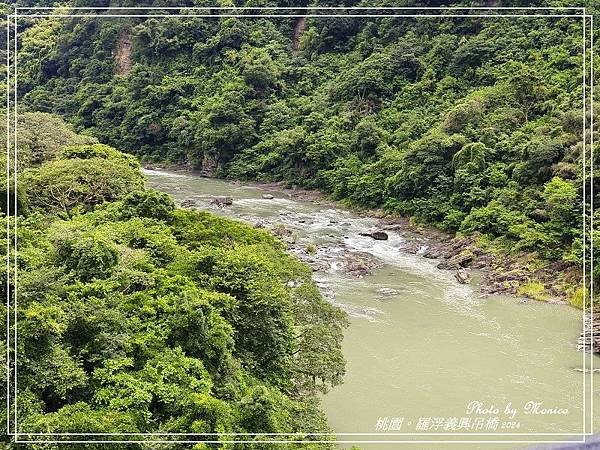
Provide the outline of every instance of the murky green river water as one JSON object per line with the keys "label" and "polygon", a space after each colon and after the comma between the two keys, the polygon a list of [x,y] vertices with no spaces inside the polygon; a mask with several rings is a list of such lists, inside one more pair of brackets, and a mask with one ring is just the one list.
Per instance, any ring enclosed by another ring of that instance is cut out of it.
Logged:
{"label": "murky green river water", "polygon": [[[343,350],[348,362],[345,382],[323,397],[323,408],[335,433],[369,433],[360,435],[350,434],[338,437],[340,441],[403,440],[481,440],[502,441],[579,439],[579,436],[523,435],[518,433],[582,433],[584,374],[575,370],[582,367],[583,358],[574,345],[581,328],[581,312],[570,307],[497,296],[481,297],[476,283],[460,286],[450,272],[436,269],[433,261],[401,251],[402,233],[391,232],[388,241],[377,241],[357,234],[377,225],[375,219],[359,217],[350,211],[293,199],[283,192],[269,191],[276,198],[263,200],[264,189],[198,177],[194,175],[153,171],[145,171],[150,186],[172,195],[177,202],[192,198],[202,208],[255,223],[262,220],[268,224],[281,223],[293,231],[300,246],[313,244],[319,249],[313,257],[323,268],[315,273],[315,278],[329,299],[348,313],[351,324],[346,333]],[[372,275],[359,278],[348,276],[342,268],[352,254],[366,256],[379,265]],[[219,209],[209,204],[213,195],[228,195],[234,198],[233,206]],[[529,444],[514,442],[507,444],[484,444],[482,448],[520,448]],[[442,448],[442,443],[407,444],[401,448]],[[595,373],[595,398],[600,405],[600,375]],[[526,411],[526,402],[542,402],[536,411]],[[478,447],[457,442],[443,448],[473,448]],[[469,414],[468,405],[476,400],[483,404]],[[464,435],[415,435],[421,433],[469,433]],[[591,375],[587,375],[587,401],[589,406]],[[374,446],[379,449],[400,447],[399,443]],[[594,365],[600,367],[600,358],[595,358]],[[492,433],[516,433],[502,436]],[[366,442],[361,448],[372,447]],[[471,433],[491,433],[475,436]]]}

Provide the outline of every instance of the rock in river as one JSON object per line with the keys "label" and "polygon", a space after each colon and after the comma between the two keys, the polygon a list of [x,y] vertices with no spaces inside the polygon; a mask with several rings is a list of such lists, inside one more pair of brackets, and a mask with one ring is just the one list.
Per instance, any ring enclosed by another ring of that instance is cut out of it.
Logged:
{"label": "rock in river", "polygon": [[262,194],[262,198],[265,199],[272,199],[275,197],[271,194]]}
{"label": "rock in river", "polygon": [[226,196],[216,196],[211,202],[211,203],[220,207],[232,205],[233,201],[232,197]]}
{"label": "rock in river", "polygon": [[180,206],[183,208],[191,208],[195,207],[197,203],[194,199],[188,198],[187,198],[182,201]]}
{"label": "rock in river", "polygon": [[460,284],[470,284],[471,278],[471,277],[470,273],[463,269],[460,269],[455,272],[455,277]]}
{"label": "rock in river", "polygon": [[378,297],[383,298],[395,297],[396,296],[400,294],[400,291],[390,288],[384,287],[376,290]]}
{"label": "rock in river", "polygon": [[383,231],[378,230],[376,231],[359,233],[359,235],[364,236],[370,237],[376,240],[386,240],[388,239],[388,235],[387,233]]}

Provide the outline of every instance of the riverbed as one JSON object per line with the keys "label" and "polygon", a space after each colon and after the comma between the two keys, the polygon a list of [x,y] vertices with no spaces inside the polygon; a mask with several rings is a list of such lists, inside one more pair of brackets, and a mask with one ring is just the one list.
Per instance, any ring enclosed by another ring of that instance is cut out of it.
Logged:
{"label": "riverbed", "polygon": [[[380,241],[358,234],[377,227],[377,219],[366,217],[332,204],[298,200],[275,188],[242,185],[181,172],[145,170],[149,187],[171,194],[177,203],[188,200],[200,208],[255,224],[287,230],[295,252],[315,267],[314,277],[325,296],[349,315],[350,323],[345,335],[343,349],[347,362],[347,372],[343,384],[332,389],[321,402],[335,433],[382,433],[384,439],[444,439],[440,436],[416,437],[415,433],[582,433],[583,375],[576,370],[589,360],[576,350],[576,341],[582,326],[582,312],[570,307],[503,296],[482,296],[476,275],[470,285],[460,285],[451,272],[437,269],[436,262],[402,250],[406,237],[402,231],[390,231],[388,240]],[[498,437],[483,434],[480,439],[503,440],[552,440],[552,435]],[[483,428],[457,428],[463,418],[474,420],[480,417],[487,419]],[[348,263],[357,259],[367,262],[368,270],[348,273]],[[233,198],[232,206],[218,207],[210,203],[214,196],[229,196]],[[340,440],[377,440],[380,436],[364,434],[339,436]],[[543,402],[538,409],[546,413],[524,413],[527,402]],[[498,429],[486,428],[489,417],[499,417]],[[468,414],[468,404],[481,401],[480,410]],[[445,424],[429,429],[433,422],[439,423],[443,418]],[[506,413],[508,407],[517,410],[513,417]],[[523,447],[517,442],[501,448]],[[413,448],[439,448],[420,445]],[[452,448],[465,448],[456,443]]]}

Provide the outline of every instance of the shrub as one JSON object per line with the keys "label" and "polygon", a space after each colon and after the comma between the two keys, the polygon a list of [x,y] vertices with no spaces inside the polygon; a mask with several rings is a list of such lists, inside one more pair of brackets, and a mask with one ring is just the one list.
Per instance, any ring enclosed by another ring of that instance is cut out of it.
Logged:
{"label": "shrub", "polygon": [[519,286],[517,290],[517,294],[536,300],[541,301],[545,301],[548,299],[548,295],[546,294],[544,284],[538,281],[531,281],[526,283]]}
{"label": "shrub", "polygon": [[81,281],[89,281],[96,278],[101,279],[110,276],[114,268],[118,262],[118,251],[115,245],[106,237],[92,234],[78,236],[65,236],[59,235],[55,236],[55,241],[57,260],[59,264],[64,264],[68,270],[72,270]]}
{"label": "shrub", "polygon": [[37,208],[66,217],[70,217],[74,208],[81,207],[88,210],[105,201],[113,201],[124,197],[131,192],[143,188],[143,177],[136,168],[125,166],[121,161],[114,159],[103,159],[94,157],[89,159],[61,159],[50,161],[35,169],[26,170],[23,175],[23,182],[26,186],[29,203],[32,208]]}
{"label": "shrub", "polygon": [[131,193],[123,198],[122,214],[124,218],[139,217],[143,217],[155,219],[168,222],[172,220],[172,214],[175,208],[175,205],[172,199],[168,194],[151,190],[140,190]]}

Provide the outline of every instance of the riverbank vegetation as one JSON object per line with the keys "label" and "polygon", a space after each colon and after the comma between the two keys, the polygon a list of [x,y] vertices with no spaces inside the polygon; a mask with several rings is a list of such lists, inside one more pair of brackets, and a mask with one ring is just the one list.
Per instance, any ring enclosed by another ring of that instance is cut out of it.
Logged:
{"label": "riverbank vegetation", "polygon": [[[347,316],[324,300],[311,279],[310,269],[286,253],[283,243],[265,231],[204,212],[176,209],[169,195],[146,189],[137,159],[88,137],[76,134],[60,119],[45,113],[25,113],[19,117],[19,165],[17,213],[18,239],[18,412],[20,432],[35,433],[157,433],[284,433],[329,431],[316,395],[341,382],[346,366],[340,347]],[[14,269],[8,274],[3,263],[2,295],[15,288]],[[2,223],[6,227],[8,207],[4,202]],[[1,170],[1,187],[6,190],[5,169]],[[6,311],[3,304],[0,316],[5,328]],[[222,434],[211,440],[230,440],[230,436]],[[5,129],[1,129],[0,140],[6,141]],[[265,439],[249,435],[246,440]],[[315,443],[311,448],[329,448]]]}
{"label": "riverbank vegetation", "polygon": [[[20,96],[28,109],[58,113],[84,132],[147,161],[171,161],[219,177],[282,181],[302,187],[321,189],[350,204],[372,208],[382,207],[389,214],[405,215],[454,233],[477,234],[509,254],[527,253],[544,262],[576,267],[582,265],[582,185],[590,179],[583,172],[581,73],[582,20],[567,17],[425,18],[163,18],[106,20],[87,18],[51,18],[24,21],[20,53]],[[168,5],[202,6],[201,2],[173,2]],[[501,6],[519,6],[508,1]]]}

